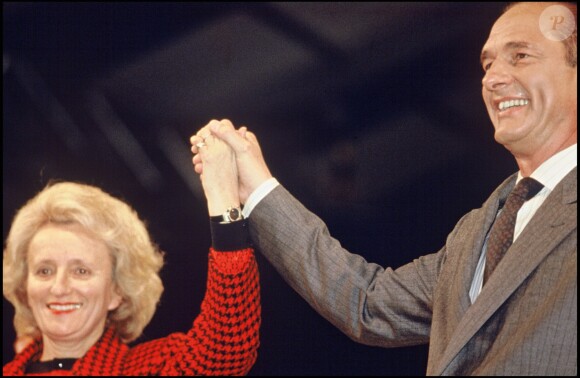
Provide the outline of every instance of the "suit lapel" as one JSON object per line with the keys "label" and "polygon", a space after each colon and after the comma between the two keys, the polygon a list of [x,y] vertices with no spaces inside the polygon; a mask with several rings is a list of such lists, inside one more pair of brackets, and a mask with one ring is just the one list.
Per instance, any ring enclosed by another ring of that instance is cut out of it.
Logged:
{"label": "suit lapel", "polygon": [[434,319],[431,334],[432,339],[428,359],[435,362],[428,367],[427,375],[440,375],[443,370],[449,363],[456,352],[450,351],[459,351],[465,343],[462,336],[467,336],[467,341],[472,335],[465,335],[466,318],[471,318],[470,314],[472,306],[469,292],[486,235],[496,216],[500,201],[504,200],[514,186],[517,175],[512,175],[501,184],[489,197],[480,210],[477,210],[467,224],[462,225],[460,233],[448,241],[447,248],[451,256],[457,256],[457,261],[448,261],[445,265],[440,277],[438,286],[443,287],[446,292],[445,296],[449,298],[449,302],[435,304],[436,307],[442,305],[436,311],[438,319]]}
{"label": "suit lapel", "polygon": [[465,243],[462,249],[467,250],[466,245],[473,253],[464,253],[463,256],[469,256],[469,260],[464,266],[462,279],[460,281],[464,288],[464,293],[459,300],[465,311],[472,307],[469,292],[481,253],[485,239],[496,217],[500,202],[504,202],[508,195],[515,185],[517,174],[513,174],[510,178],[506,179],[502,185],[493,193],[483,206],[482,216],[474,220],[474,224],[479,225],[483,225],[484,232],[475,232],[470,235],[471,238],[468,243]]}
{"label": "suit lapel", "polygon": [[[547,255],[552,252],[562,239],[575,229],[577,225],[577,219],[576,206],[569,206],[577,201],[577,172],[575,168],[554,190],[537,212],[519,237],[499,264],[474,304],[468,308],[454,332],[434,374],[440,375],[447,366],[465,345],[485,323],[521,284],[538,266]],[[497,191],[500,198],[504,198],[513,186],[513,177],[505,182]],[[473,273],[465,283],[470,285]],[[493,195],[488,201],[495,200]]]}
{"label": "suit lapel", "polygon": [[[462,308],[462,312],[466,312],[471,306],[471,299],[469,293],[471,285],[487,233],[494,221],[498,210],[500,200],[503,194],[501,190],[499,195],[493,195],[484,205],[480,216],[474,219],[474,225],[483,225],[483,229],[488,231],[484,233],[480,232],[470,234],[469,240],[460,248],[464,250],[470,250],[471,253],[461,253],[462,260],[459,266],[463,266],[462,272],[463,274],[459,281],[462,288],[462,294],[460,298],[460,304]],[[509,189],[504,191],[509,194]]]}

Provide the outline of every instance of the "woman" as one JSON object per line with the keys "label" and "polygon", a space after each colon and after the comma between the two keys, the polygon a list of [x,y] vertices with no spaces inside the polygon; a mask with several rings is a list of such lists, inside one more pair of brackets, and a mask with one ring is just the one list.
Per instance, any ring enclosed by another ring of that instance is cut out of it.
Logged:
{"label": "woman", "polygon": [[[163,255],[151,240],[145,226],[134,210],[125,203],[95,187],[71,182],[62,182],[48,186],[19,210],[12,224],[4,249],[3,276],[4,295],[15,307],[14,323],[19,340],[33,339],[3,369],[3,375],[45,374],[50,375],[242,375],[248,372],[256,360],[260,319],[259,284],[257,268],[253,250],[249,246],[245,221],[211,221],[212,243],[209,253],[209,267],[207,291],[198,315],[188,333],[173,333],[166,337],[129,347],[128,343],[138,338],[152,317],[164,287],[158,274],[163,264]],[[205,190],[209,213],[212,219],[231,207],[239,207],[236,172],[219,170],[219,161],[208,160],[202,180],[204,187],[216,187],[220,190]],[[207,140],[204,147],[223,148],[218,140]]]}

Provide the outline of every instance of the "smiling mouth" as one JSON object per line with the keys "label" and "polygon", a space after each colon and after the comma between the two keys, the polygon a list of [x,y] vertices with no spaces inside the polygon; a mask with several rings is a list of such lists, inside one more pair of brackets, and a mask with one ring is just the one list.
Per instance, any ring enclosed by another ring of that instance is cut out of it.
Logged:
{"label": "smiling mouth", "polygon": [[58,313],[66,312],[70,312],[79,309],[83,305],[79,304],[48,304],[47,307],[51,310]]}
{"label": "smiling mouth", "polygon": [[512,100],[508,100],[499,102],[498,107],[499,111],[502,112],[509,109],[528,105],[529,101],[530,100],[524,99],[514,99]]}

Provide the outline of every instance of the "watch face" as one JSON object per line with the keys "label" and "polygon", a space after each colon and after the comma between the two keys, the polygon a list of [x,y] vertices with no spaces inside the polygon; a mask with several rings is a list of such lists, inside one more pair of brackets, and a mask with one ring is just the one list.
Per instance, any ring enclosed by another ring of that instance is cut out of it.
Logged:
{"label": "watch face", "polygon": [[235,221],[239,219],[240,215],[239,211],[237,208],[233,208],[229,210],[229,217],[231,221]]}

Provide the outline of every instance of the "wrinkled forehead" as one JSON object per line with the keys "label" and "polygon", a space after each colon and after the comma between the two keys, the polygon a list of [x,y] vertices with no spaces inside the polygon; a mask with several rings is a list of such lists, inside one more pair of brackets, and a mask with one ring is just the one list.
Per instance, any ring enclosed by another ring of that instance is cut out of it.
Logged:
{"label": "wrinkled forehead", "polygon": [[540,16],[544,7],[537,5],[516,5],[505,13],[496,21],[491,30],[487,41],[484,46],[489,44],[505,42],[509,40],[536,40],[540,41],[543,37],[540,28]]}
{"label": "wrinkled forehead", "polygon": [[[554,3],[524,3],[516,5],[500,16],[491,29],[489,37],[482,49],[482,53],[498,51],[507,46],[514,43],[524,43],[536,47],[549,45],[553,47],[555,41],[560,41],[565,38],[559,39],[553,37],[561,35],[561,31],[565,32],[571,26],[575,27],[575,22],[573,17],[566,8],[558,5],[554,7]],[[564,17],[558,17],[558,12],[562,13],[562,9],[564,9]],[[564,48],[559,43],[557,48]],[[565,22],[560,22],[562,18]],[[556,8],[556,14],[553,13]],[[565,13],[569,13],[570,17]]]}

